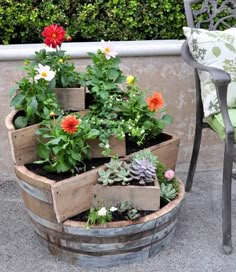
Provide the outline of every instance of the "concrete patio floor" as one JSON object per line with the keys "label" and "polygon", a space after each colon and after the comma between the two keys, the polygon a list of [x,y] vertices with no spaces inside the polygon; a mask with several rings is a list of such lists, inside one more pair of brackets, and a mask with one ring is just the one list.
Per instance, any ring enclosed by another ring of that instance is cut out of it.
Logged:
{"label": "concrete patio floor", "polygon": [[[233,219],[233,242],[234,250],[232,254],[227,256],[222,253],[221,244],[222,240],[221,235],[221,171],[196,172],[193,188],[191,192],[186,194],[181,209],[177,226],[176,232],[171,244],[162,251],[155,257],[149,259],[143,262],[106,269],[94,269],[84,268],[66,263],[47,253],[46,249],[40,244],[35,235],[30,224],[21,199],[19,190],[16,182],[0,177],[0,272],[79,272],[91,271],[96,272],[123,272],[127,271],[144,272],[154,272],[158,271],[173,272],[179,271],[184,272],[224,272],[236,272],[236,181],[233,181],[233,209],[232,213]],[[178,175],[184,182],[186,178],[186,173],[178,173]]]}

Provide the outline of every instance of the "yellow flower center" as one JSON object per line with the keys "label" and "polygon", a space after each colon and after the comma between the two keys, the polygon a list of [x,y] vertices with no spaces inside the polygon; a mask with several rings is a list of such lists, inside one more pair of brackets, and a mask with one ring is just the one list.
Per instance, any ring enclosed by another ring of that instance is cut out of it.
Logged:
{"label": "yellow flower center", "polygon": [[44,72],[41,73],[42,78],[43,77],[47,77],[48,73],[44,71]]}
{"label": "yellow flower center", "polygon": [[54,39],[58,36],[54,33],[52,35],[53,40]]}
{"label": "yellow flower center", "polygon": [[109,54],[111,51],[109,47],[107,47],[104,49],[105,53]]}

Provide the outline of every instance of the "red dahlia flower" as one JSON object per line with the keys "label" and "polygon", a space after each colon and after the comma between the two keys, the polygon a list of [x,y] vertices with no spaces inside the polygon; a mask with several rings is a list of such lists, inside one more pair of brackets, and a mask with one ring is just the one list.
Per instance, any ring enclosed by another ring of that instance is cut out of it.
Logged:
{"label": "red dahlia flower", "polygon": [[65,39],[66,32],[65,31],[63,28],[63,27],[57,25],[57,24],[53,24],[49,26],[44,28],[43,33],[42,31],[42,36],[45,38],[44,43],[50,47],[55,48],[58,46],[61,46],[62,43]]}
{"label": "red dahlia flower", "polygon": [[152,96],[147,98],[146,100],[148,105],[148,109],[151,111],[155,110],[156,111],[162,107],[163,107],[164,103],[164,101],[161,93],[155,92],[154,92]]}
{"label": "red dahlia flower", "polygon": [[77,119],[75,115],[69,115],[65,117],[64,117],[61,123],[61,127],[64,131],[68,133],[73,134],[75,133],[77,129],[77,125],[79,125],[80,121]]}

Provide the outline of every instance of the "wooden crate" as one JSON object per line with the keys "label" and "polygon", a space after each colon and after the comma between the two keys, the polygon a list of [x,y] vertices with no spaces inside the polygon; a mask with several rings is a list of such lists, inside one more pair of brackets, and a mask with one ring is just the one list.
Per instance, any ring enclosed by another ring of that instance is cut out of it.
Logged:
{"label": "wooden crate", "polygon": [[108,186],[104,186],[99,184],[95,184],[92,188],[93,189],[92,194],[92,206],[99,208],[104,207],[102,206],[108,207],[115,206],[119,205],[122,201],[127,201],[132,204],[133,207],[139,210],[145,210],[156,211],[160,209],[160,187],[158,182],[156,178],[154,186],[142,186],[126,185],[124,186],[120,185]]}
{"label": "wooden crate", "polygon": [[54,90],[56,94],[59,105],[63,106],[62,107],[62,109],[70,111],[77,111],[84,110],[85,108],[85,88],[81,87],[83,88],[57,88]]}

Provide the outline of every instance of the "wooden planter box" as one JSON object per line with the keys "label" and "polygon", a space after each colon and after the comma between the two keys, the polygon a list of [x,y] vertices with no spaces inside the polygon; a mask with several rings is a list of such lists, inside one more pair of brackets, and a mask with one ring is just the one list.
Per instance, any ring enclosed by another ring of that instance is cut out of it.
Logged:
{"label": "wooden planter box", "polygon": [[92,206],[99,208],[103,207],[103,206],[107,207],[116,206],[122,201],[127,201],[132,204],[133,207],[139,210],[145,210],[156,211],[160,209],[160,187],[158,182],[156,178],[154,186],[140,186],[128,185],[124,186],[120,185],[110,186],[104,186],[99,184],[95,184],[92,188]]}
{"label": "wooden planter box", "polygon": [[81,87],[83,88],[57,88],[54,90],[56,94],[59,105],[63,106],[62,107],[62,109],[70,111],[77,111],[84,110],[85,108],[85,92],[86,94],[85,88]]}
{"label": "wooden planter box", "polygon": [[[21,129],[15,129],[13,122],[14,118],[18,111],[14,110],[8,114],[5,120],[5,124],[8,130],[8,135],[11,151],[12,157],[14,164],[18,165],[22,165],[30,163],[34,161],[38,160],[37,151],[37,138],[35,134],[36,130],[39,128],[39,124],[32,125]],[[126,147],[125,141],[118,140],[116,137],[111,137],[110,141],[110,145],[112,150],[111,156],[117,154],[122,157],[126,155]],[[99,142],[96,138],[95,140],[89,140],[89,144],[91,147],[91,158],[99,158],[103,157],[102,150],[99,146]],[[81,116],[87,113],[83,110],[81,112]]]}

